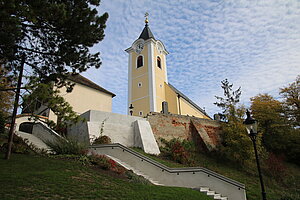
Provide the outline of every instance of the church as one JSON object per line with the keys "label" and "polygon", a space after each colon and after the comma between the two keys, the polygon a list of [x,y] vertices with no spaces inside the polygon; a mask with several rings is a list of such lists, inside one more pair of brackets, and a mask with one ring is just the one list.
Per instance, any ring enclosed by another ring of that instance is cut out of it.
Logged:
{"label": "church", "polygon": [[163,43],[155,38],[148,25],[148,19],[146,15],[145,26],[138,39],[134,41],[130,48],[124,50],[129,54],[128,69],[128,114],[143,117],[152,112],[158,112],[194,116],[200,118],[211,119],[206,112],[181,92],[168,82],[166,56],[167,58],[168,52]]}

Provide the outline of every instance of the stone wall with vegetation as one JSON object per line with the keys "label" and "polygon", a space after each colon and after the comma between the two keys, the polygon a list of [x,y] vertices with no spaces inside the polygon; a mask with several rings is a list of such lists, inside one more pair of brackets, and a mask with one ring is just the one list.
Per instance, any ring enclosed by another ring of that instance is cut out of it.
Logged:
{"label": "stone wall with vegetation", "polygon": [[204,119],[194,117],[190,116],[177,115],[173,114],[151,113],[146,117],[152,128],[152,130],[157,141],[159,142],[161,138],[168,140],[175,138],[191,140],[195,141],[197,147],[203,150],[210,150],[215,149],[220,142],[220,136],[221,130],[220,123],[214,120]]}

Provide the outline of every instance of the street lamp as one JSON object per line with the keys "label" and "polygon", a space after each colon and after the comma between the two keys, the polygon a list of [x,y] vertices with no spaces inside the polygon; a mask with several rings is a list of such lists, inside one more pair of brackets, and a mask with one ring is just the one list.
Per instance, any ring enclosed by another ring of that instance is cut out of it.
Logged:
{"label": "street lamp", "polygon": [[129,111],[131,116],[133,115],[133,108],[134,108],[132,104],[131,103],[129,109],[131,110]]}
{"label": "street lamp", "polygon": [[266,194],[265,190],[262,176],[260,166],[259,159],[257,151],[256,143],[257,131],[257,127],[258,125],[257,120],[253,119],[250,114],[249,110],[248,109],[246,113],[247,117],[244,122],[248,134],[253,143],[256,160],[259,176],[260,180],[262,195],[262,200],[267,200],[266,198]]}

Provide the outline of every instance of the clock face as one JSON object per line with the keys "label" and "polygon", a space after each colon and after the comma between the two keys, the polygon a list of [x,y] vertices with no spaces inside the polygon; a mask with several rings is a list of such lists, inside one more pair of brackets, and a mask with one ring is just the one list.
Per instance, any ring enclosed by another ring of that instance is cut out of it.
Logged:
{"label": "clock face", "polygon": [[157,49],[160,55],[162,52],[162,47],[159,43],[157,46]]}
{"label": "clock face", "polygon": [[144,46],[145,45],[141,42],[137,44],[136,47],[135,51],[139,54],[140,52],[141,54],[142,49],[143,51]]}

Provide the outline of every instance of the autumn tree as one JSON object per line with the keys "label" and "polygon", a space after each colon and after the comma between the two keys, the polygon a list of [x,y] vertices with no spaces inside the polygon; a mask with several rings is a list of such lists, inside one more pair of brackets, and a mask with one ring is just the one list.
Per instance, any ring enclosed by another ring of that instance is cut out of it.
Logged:
{"label": "autumn tree", "polygon": [[271,96],[267,94],[260,94],[251,98],[251,110],[254,118],[258,120],[259,124],[259,129],[262,134],[263,143],[267,149],[274,152],[279,153],[284,150],[286,145],[285,138],[287,138],[292,128],[287,124],[287,121],[283,113],[284,112],[282,103],[280,101],[276,100]]}
{"label": "autumn tree", "polygon": [[[222,133],[221,137],[222,141],[222,144],[219,148],[219,152],[223,158],[236,162],[242,165],[253,165],[254,155],[252,144],[251,141],[246,132],[245,127],[243,123],[246,110],[243,105],[237,105],[240,100],[241,92],[241,86],[237,90],[233,90],[233,84],[230,84],[228,80],[226,79],[221,82],[221,86],[224,91],[224,97],[215,96],[220,101],[213,103],[222,109],[224,114],[226,118],[226,122],[221,124],[222,129]],[[260,145],[258,145],[260,152],[261,150]],[[258,144],[260,141],[258,138]]]}
{"label": "autumn tree", "polygon": [[285,87],[280,89],[280,93],[281,95],[284,99],[283,101],[285,112],[292,125],[296,126],[300,126],[300,75],[299,75],[294,82]]}

